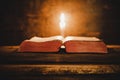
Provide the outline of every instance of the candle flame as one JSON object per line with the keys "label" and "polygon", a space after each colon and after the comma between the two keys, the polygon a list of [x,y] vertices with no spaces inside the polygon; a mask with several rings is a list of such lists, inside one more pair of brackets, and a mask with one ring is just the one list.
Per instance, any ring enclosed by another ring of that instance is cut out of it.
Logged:
{"label": "candle flame", "polygon": [[61,13],[60,18],[60,29],[63,30],[66,24],[65,23],[65,17],[64,13]]}

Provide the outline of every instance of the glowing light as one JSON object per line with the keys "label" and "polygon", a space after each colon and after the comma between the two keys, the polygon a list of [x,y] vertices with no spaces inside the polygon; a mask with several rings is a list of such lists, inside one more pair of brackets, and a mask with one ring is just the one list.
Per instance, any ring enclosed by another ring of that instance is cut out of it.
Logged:
{"label": "glowing light", "polygon": [[60,28],[63,29],[64,29],[65,25],[66,25],[65,22],[65,16],[63,12],[60,16]]}
{"label": "glowing light", "polygon": [[66,24],[65,23],[65,17],[64,13],[61,13],[60,18],[60,24],[59,22],[60,25],[61,33],[64,37],[64,33],[63,35],[64,32],[64,29]]}

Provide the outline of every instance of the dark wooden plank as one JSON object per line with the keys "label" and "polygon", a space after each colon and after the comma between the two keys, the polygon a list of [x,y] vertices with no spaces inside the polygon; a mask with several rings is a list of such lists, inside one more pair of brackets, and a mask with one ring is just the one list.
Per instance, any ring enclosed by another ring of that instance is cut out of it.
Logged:
{"label": "dark wooden plank", "polygon": [[6,47],[7,46],[1,48],[0,57],[0,63],[3,64],[17,64],[15,63],[20,64],[48,64],[46,63],[50,64],[54,63],[59,64],[68,64],[66,63],[70,64],[68,63],[81,64],[120,64],[120,54],[119,50],[120,50],[119,48],[116,48],[110,49],[108,54],[104,54],[88,53],[84,53],[78,54],[72,53],[74,54],[69,54],[62,52],[64,53],[21,53],[17,52],[18,46],[16,49],[16,46],[12,46]]}
{"label": "dark wooden plank", "polygon": [[20,64],[19,63],[21,64],[26,63],[36,64],[35,63],[41,64],[40,63],[42,64],[43,63],[63,63],[61,64],[66,63],[72,63],[76,64],[74,63],[78,64],[85,63],[83,64],[88,63],[86,64],[90,63],[101,64],[99,63],[104,64],[120,64],[120,54],[115,54],[117,53],[113,54],[65,54],[49,53],[50,54],[46,53],[11,53],[13,54],[0,55],[0,61],[1,65],[2,63],[6,64],[5,63],[7,64],[14,63]]}
{"label": "dark wooden plank", "polygon": [[17,80],[37,80],[35,79],[44,80],[80,80],[78,79],[87,80],[102,80],[100,79],[105,80],[118,80],[120,79],[119,75],[120,77],[120,65],[95,65],[91,64],[81,65],[64,65],[66,64],[62,65],[26,65],[23,64],[19,65],[0,65],[0,79],[3,80],[10,80],[8,79]]}
{"label": "dark wooden plank", "polygon": [[92,74],[86,75],[87,74],[83,75],[51,75],[53,76],[49,75],[47,75],[43,76],[45,75],[31,76],[32,75],[28,76],[2,76],[1,75],[0,80],[120,80],[120,75],[114,74],[101,74],[103,75],[99,74],[94,74],[90,75]]}
{"label": "dark wooden plank", "polygon": [[101,65],[85,64],[78,65],[74,64],[68,64],[70,65],[66,64],[48,64],[50,65],[45,64],[39,65],[40,64],[36,65],[37,64],[33,65],[29,64],[25,65],[23,64],[17,65],[13,65],[13,64],[11,65],[0,65],[0,74],[3,75],[74,75],[89,74],[119,74],[120,72],[120,65]]}

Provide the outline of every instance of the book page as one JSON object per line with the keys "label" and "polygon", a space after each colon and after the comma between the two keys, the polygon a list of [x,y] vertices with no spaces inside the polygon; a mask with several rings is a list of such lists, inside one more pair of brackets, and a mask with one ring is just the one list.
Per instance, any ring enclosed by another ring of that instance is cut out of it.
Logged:
{"label": "book page", "polygon": [[37,37],[35,36],[30,39],[25,41],[39,42],[43,42],[56,40],[61,40],[61,42],[64,38],[62,36],[58,36],[46,37]]}
{"label": "book page", "polygon": [[73,36],[69,36],[67,37],[62,41],[64,42],[73,40],[82,41],[99,41],[101,40],[95,37],[83,37]]}

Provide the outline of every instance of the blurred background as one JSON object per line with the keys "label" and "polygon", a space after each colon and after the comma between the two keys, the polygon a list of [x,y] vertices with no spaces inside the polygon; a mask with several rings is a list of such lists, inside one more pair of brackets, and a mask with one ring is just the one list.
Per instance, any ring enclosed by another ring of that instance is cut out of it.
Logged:
{"label": "blurred background", "polygon": [[28,39],[34,36],[43,37],[45,37],[59,35],[61,34],[59,23],[60,20],[59,19],[61,13],[64,13],[65,15],[66,20],[66,24],[64,32],[65,36],[93,36],[97,37],[101,39],[107,44],[120,44],[120,28],[119,30],[120,24],[120,1],[118,0],[2,0],[0,3],[0,45],[19,45],[23,40]]}

